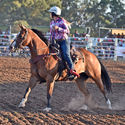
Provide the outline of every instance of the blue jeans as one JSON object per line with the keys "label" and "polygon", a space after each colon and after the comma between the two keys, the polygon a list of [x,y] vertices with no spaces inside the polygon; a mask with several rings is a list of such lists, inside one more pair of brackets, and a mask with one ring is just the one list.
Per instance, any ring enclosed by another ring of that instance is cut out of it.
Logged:
{"label": "blue jeans", "polygon": [[60,47],[62,54],[63,58],[67,63],[69,67],[69,69],[73,69],[74,67],[73,68],[73,64],[70,54],[70,42],[66,39],[67,40],[58,41],[58,43],[60,46]]}

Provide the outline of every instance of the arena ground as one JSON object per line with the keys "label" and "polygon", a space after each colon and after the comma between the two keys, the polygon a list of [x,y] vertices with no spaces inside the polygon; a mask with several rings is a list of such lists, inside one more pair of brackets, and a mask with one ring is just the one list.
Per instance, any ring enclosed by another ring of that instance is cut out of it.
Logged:
{"label": "arena ground", "polygon": [[[30,95],[27,103],[25,108],[18,108],[18,105],[22,98],[26,89],[30,75],[30,70],[29,59],[22,58],[0,57],[0,124],[7,125],[40,125],[38,124],[51,125],[95,125],[93,124],[102,125],[125,125],[125,62],[123,61],[113,62],[115,61],[102,61],[105,66],[106,67],[112,82],[112,87],[113,93],[108,95],[112,103],[113,110],[109,110],[101,93],[95,84],[90,80],[88,80],[88,88],[92,96],[94,101],[91,103],[91,107],[87,110],[83,110],[84,98],[80,92],[74,82],[56,82],[52,100],[52,109],[49,113],[42,111],[46,106],[46,83],[38,84],[33,90]],[[95,104],[97,104],[99,108],[95,108]]]}

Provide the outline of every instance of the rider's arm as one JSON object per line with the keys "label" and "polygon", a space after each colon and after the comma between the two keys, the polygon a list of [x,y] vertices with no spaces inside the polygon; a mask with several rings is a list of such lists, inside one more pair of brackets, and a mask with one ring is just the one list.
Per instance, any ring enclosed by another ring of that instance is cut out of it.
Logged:
{"label": "rider's arm", "polygon": [[68,26],[64,20],[63,19],[60,23],[61,26],[58,28],[58,31],[69,34],[70,32]]}

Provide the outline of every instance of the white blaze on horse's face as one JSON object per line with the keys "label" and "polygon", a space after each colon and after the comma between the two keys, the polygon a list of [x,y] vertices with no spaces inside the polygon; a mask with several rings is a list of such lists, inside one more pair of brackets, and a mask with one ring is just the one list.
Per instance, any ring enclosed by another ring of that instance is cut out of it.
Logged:
{"label": "white blaze on horse's face", "polygon": [[24,48],[22,47],[27,46],[27,42],[28,30],[24,27],[23,26],[19,28],[21,28],[21,30],[16,39],[16,43],[15,48]]}

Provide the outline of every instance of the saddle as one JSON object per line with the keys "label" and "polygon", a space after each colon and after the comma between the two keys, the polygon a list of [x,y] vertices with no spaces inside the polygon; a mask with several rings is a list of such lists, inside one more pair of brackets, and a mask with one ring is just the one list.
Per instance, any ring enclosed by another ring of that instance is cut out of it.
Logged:
{"label": "saddle", "polygon": [[[55,43],[55,44],[50,45],[50,51],[54,53],[54,52],[58,54],[53,56],[56,60],[58,60],[59,63],[58,68],[58,76],[57,81],[61,76],[63,71],[67,69],[67,74],[66,78],[67,78],[71,75],[68,68],[67,64],[64,60],[62,54],[59,44]],[[78,62],[79,58],[83,58],[84,61],[83,55],[82,57],[79,56],[81,56],[80,52],[79,52],[74,48],[72,48],[70,52],[70,55],[72,60],[74,64]]]}

